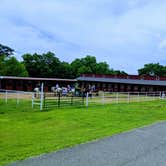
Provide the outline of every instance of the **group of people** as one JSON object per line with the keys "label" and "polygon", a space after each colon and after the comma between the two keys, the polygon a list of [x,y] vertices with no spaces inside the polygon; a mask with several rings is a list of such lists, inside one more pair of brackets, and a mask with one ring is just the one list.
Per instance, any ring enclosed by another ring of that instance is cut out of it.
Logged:
{"label": "group of people", "polygon": [[88,96],[91,97],[92,97],[92,93],[95,92],[97,92],[96,95],[99,93],[96,91],[96,89],[95,85],[89,85],[91,84],[87,85],[87,86],[82,88],[81,91],[82,94],[85,98],[88,92]]}
{"label": "group of people", "polygon": [[54,92],[57,91],[55,92],[59,91],[62,95],[63,96],[65,96],[69,93],[71,93],[75,95],[76,96],[83,96],[85,97],[88,92],[90,98],[91,96],[92,98],[92,93],[96,91],[95,85],[90,85],[90,84],[85,87],[80,88],[79,84],[77,82],[74,86],[68,85],[66,86],[68,87],[60,87],[59,84],[56,84],[54,88]]}
{"label": "group of people", "polygon": [[73,94],[75,92],[75,88],[70,85],[67,85],[67,87],[60,87],[58,83],[53,87],[51,89],[52,92],[61,94],[63,96],[67,96],[67,94],[72,92]]}
{"label": "group of people", "polygon": [[[54,93],[56,94],[54,95],[61,94],[63,96],[67,96],[69,94],[74,94],[76,96],[83,96],[85,97],[88,92],[90,98],[91,96],[92,98],[92,92],[95,92],[96,90],[95,85],[90,85],[90,84],[85,87],[80,88],[78,83],[76,83],[76,84],[72,86],[68,84],[66,87],[59,87],[61,86],[57,83],[56,82],[55,86],[51,87],[51,91]],[[40,85],[36,85],[38,86],[33,90],[37,93],[41,91]]]}

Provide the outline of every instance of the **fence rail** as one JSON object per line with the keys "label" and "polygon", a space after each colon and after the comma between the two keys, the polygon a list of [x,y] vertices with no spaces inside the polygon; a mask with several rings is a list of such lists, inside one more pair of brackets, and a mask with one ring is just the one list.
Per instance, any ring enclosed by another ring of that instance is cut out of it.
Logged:
{"label": "fence rail", "polygon": [[53,96],[53,94],[51,93],[44,93],[44,108],[56,107],[71,106],[80,106],[84,105],[84,97],[78,97],[70,94],[69,96],[64,96],[60,94],[56,95],[58,96]]}
{"label": "fence rail", "polygon": [[157,100],[162,99],[160,100],[166,99],[165,95],[166,93],[165,91],[161,92],[105,92],[101,91],[98,93],[88,93],[82,97],[76,96],[72,94],[67,94],[69,95],[63,96],[62,94],[57,96],[53,93],[47,93],[37,92],[39,93],[30,92],[16,91],[4,90],[0,89],[0,99],[4,101],[7,104],[9,101],[11,99],[16,101],[16,104],[18,104],[24,100],[32,100],[32,108],[36,107],[40,108],[40,110],[44,109],[60,107],[67,106],[85,106],[87,107],[95,104],[100,104],[105,105],[103,104],[120,103],[126,103],[137,102],[150,101]]}
{"label": "fence rail", "polygon": [[163,92],[100,92],[96,97],[96,93],[88,94],[88,104],[85,105],[89,105],[93,103],[103,104],[112,103],[126,103],[135,102],[150,101],[154,100],[163,99],[165,98],[165,93]]}
{"label": "fence rail", "polygon": [[2,101],[3,99],[5,103],[9,103],[8,102],[10,99],[15,100],[18,105],[21,101],[22,101],[26,99],[29,100],[33,97],[32,96],[33,92],[16,91],[10,90],[6,90],[0,89],[0,98]]}

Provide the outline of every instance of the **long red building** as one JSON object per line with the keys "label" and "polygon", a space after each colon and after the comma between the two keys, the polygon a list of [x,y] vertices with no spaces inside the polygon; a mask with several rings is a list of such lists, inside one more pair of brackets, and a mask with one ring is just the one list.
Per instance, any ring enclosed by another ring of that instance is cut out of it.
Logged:
{"label": "long red building", "polygon": [[82,74],[77,80],[80,84],[81,87],[85,87],[89,85],[94,85],[96,89],[101,90],[119,92],[128,92],[135,91],[139,92],[160,91],[166,91],[166,77],[147,76],[129,75],[115,75],[93,74]]}
{"label": "long red building", "polygon": [[81,76],[75,79],[70,79],[50,78],[43,78],[23,77],[4,76],[0,76],[0,89],[12,90],[27,91],[33,91],[35,87],[43,82],[44,83],[45,91],[51,91],[51,87],[57,85],[55,84],[59,84],[61,86],[74,85],[77,81],[80,87],[80,88],[87,87],[91,85],[95,86],[96,90],[101,90],[119,92],[125,92],[138,91],[142,92],[157,91],[166,91],[166,77],[145,76],[131,75],[117,75],[89,74],[82,74]]}
{"label": "long red building", "polygon": [[61,86],[67,86],[68,84],[72,85],[78,80],[74,79],[69,79],[51,78],[40,78],[26,77],[22,77],[4,76],[0,76],[0,89],[12,90],[23,91],[33,91],[35,87],[36,87],[42,83],[44,83],[44,90],[47,91],[51,91],[51,87],[56,86],[54,85],[59,84]]}

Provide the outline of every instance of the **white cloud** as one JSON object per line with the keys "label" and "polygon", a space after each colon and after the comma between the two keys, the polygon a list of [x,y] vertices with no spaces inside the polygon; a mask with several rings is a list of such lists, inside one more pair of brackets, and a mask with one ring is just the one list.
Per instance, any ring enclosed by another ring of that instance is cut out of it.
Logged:
{"label": "white cloud", "polygon": [[165,49],[166,47],[166,39],[162,40],[159,44],[159,49]]}
{"label": "white cloud", "polygon": [[1,42],[14,48],[19,52],[23,53],[30,52],[45,52],[50,50],[55,52],[60,59],[70,61],[79,56],[80,57],[89,54],[95,55],[99,61],[104,60],[110,63],[111,67],[126,70],[131,73],[135,73],[137,68],[142,67],[144,63],[153,62],[164,60],[163,54],[160,55],[161,51],[165,46],[165,34],[166,22],[162,19],[166,17],[166,2],[162,0],[157,1],[151,0],[126,0],[128,1],[120,0],[107,0],[99,1],[93,0],[77,1],[73,0],[69,1],[65,0],[45,0],[41,1],[37,0],[12,0],[1,0],[0,5],[0,22]]}

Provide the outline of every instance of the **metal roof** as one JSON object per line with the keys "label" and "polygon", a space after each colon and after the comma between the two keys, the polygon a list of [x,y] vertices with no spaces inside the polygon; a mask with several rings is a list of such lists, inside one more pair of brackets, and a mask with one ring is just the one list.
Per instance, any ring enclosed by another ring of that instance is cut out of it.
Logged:
{"label": "metal roof", "polygon": [[97,82],[112,83],[117,83],[130,84],[145,85],[153,85],[162,86],[166,86],[166,81],[152,80],[143,80],[129,79],[125,79],[109,78],[105,78],[89,77],[78,77],[77,80],[80,81],[84,81]]}
{"label": "metal roof", "polygon": [[0,76],[0,79],[7,79],[22,80],[32,80],[36,81],[34,80],[39,81],[58,81],[71,82],[75,82],[78,80],[74,79],[68,79],[54,78],[42,78],[28,77],[22,77],[8,76]]}

